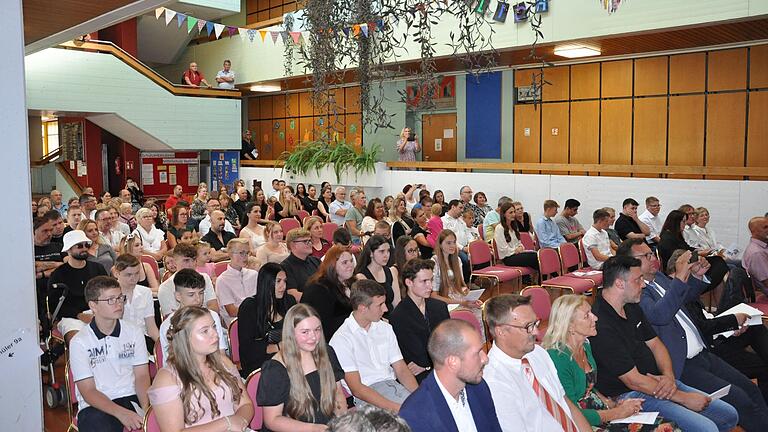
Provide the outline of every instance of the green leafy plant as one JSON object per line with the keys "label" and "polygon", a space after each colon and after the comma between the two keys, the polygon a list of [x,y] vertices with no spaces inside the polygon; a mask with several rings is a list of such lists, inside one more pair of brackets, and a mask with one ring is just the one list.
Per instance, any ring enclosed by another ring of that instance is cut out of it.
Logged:
{"label": "green leafy plant", "polygon": [[375,165],[381,152],[381,147],[377,145],[359,150],[354,146],[345,142],[308,141],[298,145],[290,152],[283,152],[277,160],[284,162],[283,171],[295,175],[307,175],[311,170],[315,170],[318,176],[323,168],[332,167],[335,174],[337,182],[341,182],[341,175],[353,169],[356,176],[362,173],[370,173],[375,172]]}

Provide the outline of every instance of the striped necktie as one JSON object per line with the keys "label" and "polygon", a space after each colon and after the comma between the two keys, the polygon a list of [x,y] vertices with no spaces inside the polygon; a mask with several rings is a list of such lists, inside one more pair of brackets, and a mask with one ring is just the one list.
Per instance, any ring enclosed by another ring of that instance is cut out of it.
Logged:
{"label": "striped necktie", "polygon": [[530,382],[534,391],[537,395],[541,403],[545,406],[547,410],[558,423],[562,426],[564,432],[577,432],[578,430],[576,426],[564,410],[542,385],[541,385],[536,377],[528,359],[524,358],[521,360],[522,364],[522,369],[526,377]]}

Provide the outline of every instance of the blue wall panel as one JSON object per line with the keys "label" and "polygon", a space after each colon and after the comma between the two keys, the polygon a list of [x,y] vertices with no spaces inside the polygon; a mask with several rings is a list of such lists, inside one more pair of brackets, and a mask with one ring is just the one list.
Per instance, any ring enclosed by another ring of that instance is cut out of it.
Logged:
{"label": "blue wall panel", "polygon": [[494,72],[481,75],[477,78],[467,75],[466,83],[466,158],[501,159],[501,100],[502,72]]}

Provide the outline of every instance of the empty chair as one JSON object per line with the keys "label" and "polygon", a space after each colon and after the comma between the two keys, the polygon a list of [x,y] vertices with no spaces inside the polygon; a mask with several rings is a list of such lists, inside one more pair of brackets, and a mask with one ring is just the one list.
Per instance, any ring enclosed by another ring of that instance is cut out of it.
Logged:
{"label": "empty chair", "polygon": [[300,224],[299,221],[294,218],[290,217],[292,218],[284,218],[279,221],[279,223],[283,229],[284,235],[286,234],[292,229],[296,228],[300,228]]}
{"label": "empty chair", "polygon": [[327,222],[323,224],[323,238],[330,243],[334,242],[333,241],[333,234],[339,227],[338,225],[332,222]]}
{"label": "empty chair", "polygon": [[299,210],[298,213],[298,218],[303,222],[304,219],[310,216],[310,215],[307,211],[303,210]]}
{"label": "empty chair", "polygon": [[246,391],[252,402],[254,411],[254,414],[249,426],[252,429],[256,431],[262,429],[263,423],[263,409],[257,403],[256,392],[257,394],[258,384],[260,379],[261,369],[257,369],[248,376],[246,380]]}
{"label": "empty chair", "polygon": [[504,282],[513,281],[519,285],[522,274],[521,268],[493,264],[493,257],[489,246],[484,240],[474,240],[469,245],[469,256],[471,268],[471,278],[477,277],[480,278],[489,278],[494,279],[497,285]]}
{"label": "empty chair", "polygon": [[561,290],[569,290],[574,293],[581,294],[586,292],[597,286],[592,280],[568,276],[562,276],[561,271],[561,264],[558,252],[550,248],[543,248],[538,251],[538,257],[540,269],[541,283],[542,287],[550,287],[557,288]]}
{"label": "empty chair", "polygon": [[602,286],[603,277],[601,272],[597,274],[579,276],[572,273],[572,271],[590,272],[597,271],[589,267],[583,267],[579,257],[579,253],[575,245],[570,243],[561,244],[558,249],[561,261],[561,270],[563,275],[565,276],[591,280],[595,285],[597,287]]}

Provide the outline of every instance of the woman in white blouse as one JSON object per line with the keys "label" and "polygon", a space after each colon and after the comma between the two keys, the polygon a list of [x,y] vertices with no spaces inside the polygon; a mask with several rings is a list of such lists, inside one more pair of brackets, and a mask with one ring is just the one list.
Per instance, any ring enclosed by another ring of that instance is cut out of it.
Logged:
{"label": "woman in white blouse", "polygon": [[142,208],[137,211],[136,216],[138,225],[132,234],[139,235],[142,241],[143,249],[144,253],[151,256],[157,261],[161,261],[167,251],[164,232],[157,228],[154,224],[154,220],[151,209],[146,208]]}
{"label": "woman in white blouse", "polygon": [[527,251],[521,242],[517,226],[513,222],[516,216],[515,211],[515,207],[513,202],[506,202],[501,207],[500,212],[502,216],[499,224],[495,227],[494,234],[498,256],[507,266],[528,267],[538,270],[539,268],[537,255],[535,251]]}

